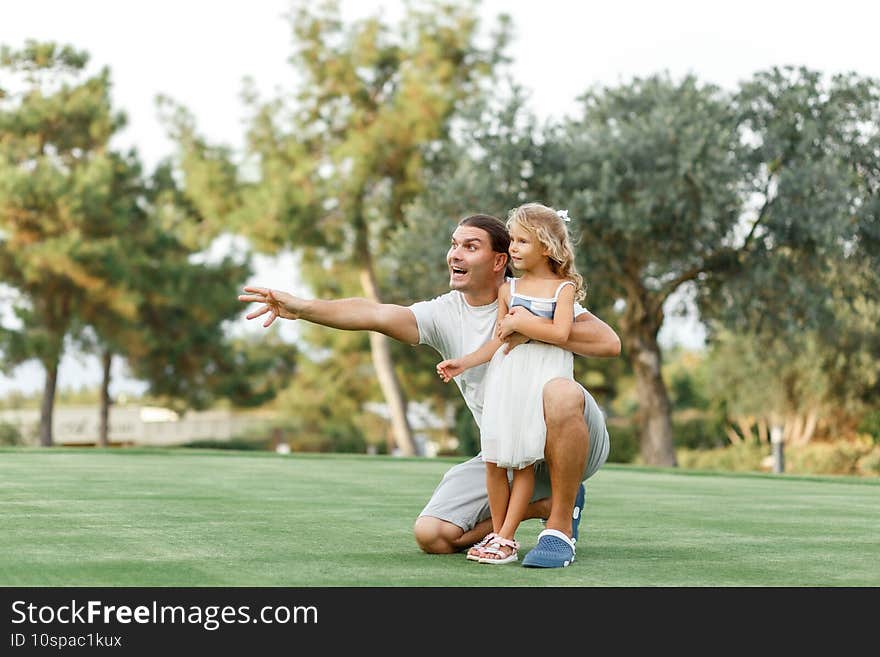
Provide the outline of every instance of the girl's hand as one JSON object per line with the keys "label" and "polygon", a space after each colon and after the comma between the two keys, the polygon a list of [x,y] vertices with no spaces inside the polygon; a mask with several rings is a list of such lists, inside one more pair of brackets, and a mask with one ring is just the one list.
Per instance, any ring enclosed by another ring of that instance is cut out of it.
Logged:
{"label": "girl's hand", "polygon": [[522,344],[524,344],[530,341],[528,337],[520,333],[516,332],[509,335],[504,341],[505,344],[504,349],[504,353],[507,354],[514,348]]}
{"label": "girl's hand", "polygon": [[465,369],[462,365],[460,359],[447,359],[438,364],[436,368],[438,374],[443,381],[447,383],[455,377],[462,373]]}
{"label": "girl's hand", "polygon": [[513,307],[504,318],[499,322],[498,333],[498,337],[503,340],[513,333],[518,332],[519,326],[519,312],[529,312],[520,307]]}

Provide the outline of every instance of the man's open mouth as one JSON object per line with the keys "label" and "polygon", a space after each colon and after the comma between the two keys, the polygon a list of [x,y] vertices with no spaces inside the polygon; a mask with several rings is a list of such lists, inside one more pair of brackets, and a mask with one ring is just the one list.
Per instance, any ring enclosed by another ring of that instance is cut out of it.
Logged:
{"label": "man's open mouth", "polygon": [[452,275],[463,275],[467,273],[467,270],[457,267],[452,266],[454,267],[451,267],[451,271]]}

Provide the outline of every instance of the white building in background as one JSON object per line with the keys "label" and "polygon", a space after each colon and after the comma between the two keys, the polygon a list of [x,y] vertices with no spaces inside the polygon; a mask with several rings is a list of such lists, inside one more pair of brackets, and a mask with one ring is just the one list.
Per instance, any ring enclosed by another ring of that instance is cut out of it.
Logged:
{"label": "white building in background", "polygon": [[[269,420],[268,416],[238,413],[225,410],[191,411],[181,416],[169,409],[149,406],[125,405],[111,406],[109,414],[109,441],[111,445],[174,446],[200,440],[227,440],[265,432]],[[98,442],[100,417],[98,406],[61,406],[55,409],[53,424],[53,442],[60,446],[83,446],[94,445]],[[26,444],[38,445],[39,409],[0,410],[0,421],[17,427]]]}

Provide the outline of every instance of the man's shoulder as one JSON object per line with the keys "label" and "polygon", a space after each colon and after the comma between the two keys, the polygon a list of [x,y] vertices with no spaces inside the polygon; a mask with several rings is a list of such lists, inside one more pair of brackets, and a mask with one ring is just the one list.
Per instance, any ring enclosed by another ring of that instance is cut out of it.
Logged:
{"label": "man's shoulder", "polygon": [[419,331],[419,342],[433,346],[442,354],[447,354],[450,336],[454,334],[461,315],[459,311],[462,300],[461,292],[451,291],[428,300],[420,301],[412,304],[409,308],[415,317]]}
{"label": "man's shoulder", "polygon": [[425,336],[425,332],[432,326],[434,331],[438,325],[443,324],[446,318],[452,316],[457,306],[460,302],[460,294],[456,291],[451,291],[433,298],[413,303],[409,308],[416,318],[423,340]]}
{"label": "man's shoulder", "polygon": [[453,317],[458,318],[473,317],[478,319],[488,315],[494,316],[497,311],[497,300],[481,306],[473,306],[469,305],[463,293],[457,290],[453,290],[427,301],[415,303],[410,307],[417,316],[422,315],[435,314],[445,317]]}
{"label": "man's shoulder", "polygon": [[453,305],[457,306],[461,304],[463,300],[462,294],[456,290],[453,290],[428,300],[416,302],[413,306],[430,307],[444,307]]}

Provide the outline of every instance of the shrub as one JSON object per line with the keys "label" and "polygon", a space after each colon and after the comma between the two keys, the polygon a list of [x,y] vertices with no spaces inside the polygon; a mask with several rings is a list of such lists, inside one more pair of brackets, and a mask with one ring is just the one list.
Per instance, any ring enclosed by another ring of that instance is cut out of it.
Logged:
{"label": "shrub", "polygon": [[788,472],[807,474],[831,474],[848,475],[859,474],[859,461],[873,451],[874,447],[872,436],[861,435],[851,440],[839,440],[831,442],[818,442],[796,447],[787,447],[785,451],[785,465]]}
{"label": "shrub", "polygon": [[871,411],[864,416],[858,426],[858,431],[862,433],[870,435],[875,443],[880,444],[880,409]]}
{"label": "shrub", "polygon": [[672,425],[674,445],[678,448],[701,449],[707,449],[724,447],[727,443],[723,423],[716,419],[705,416],[698,416],[685,419],[673,418]]}
{"label": "shrub", "polygon": [[456,412],[455,423],[455,435],[459,441],[458,444],[457,453],[464,456],[474,456],[480,452],[480,436],[479,429],[468,406],[463,403]]}
{"label": "shrub", "polygon": [[264,450],[269,449],[269,442],[266,440],[257,440],[241,438],[233,438],[228,440],[210,439],[205,439],[193,441],[184,444],[183,447],[190,448],[215,449],[240,450]]}
{"label": "shrub", "polygon": [[638,457],[640,450],[638,427],[627,421],[613,421],[608,423],[608,428],[610,439],[610,446],[608,462],[617,463],[632,463]]}
{"label": "shrub", "polygon": [[287,441],[292,451],[297,452],[367,453],[367,444],[363,433],[355,424],[342,421],[335,421],[331,420],[324,424],[319,432],[311,432],[305,431],[289,432],[290,437]]}
{"label": "shrub", "polygon": [[[786,446],[784,454],[785,460],[785,472],[791,474],[847,475],[880,476],[880,446],[874,445],[871,436],[861,435],[854,439],[829,442],[816,442],[801,446]],[[706,450],[678,449],[676,453],[679,467],[683,468],[740,471],[768,471],[769,446],[743,443],[722,448]]]}
{"label": "shrub", "polygon": [[858,474],[865,476],[880,476],[880,445],[875,445],[871,451],[859,458],[856,466]]}
{"label": "shrub", "polygon": [[760,445],[742,443],[721,448],[691,450],[693,449],[681,448],[676,450],[676,455],[679,467],[687,469],[701,469],[746,472],[762,470],[762,462],[768,454],[768,447]]}
{"label": "shrub", "polygon": [[12,446],[21,445],[23,442],[21,433],[17,426],[4,422],[0,422],[0,446]]}
{"label": "shrub", "polygon": [[345,422],[335,423],[330,422],[325,428],[328,438],[332,446],[329,451],[344,453],[365,453],[367,443],[363,433],[356,425]]}
{"label": "shrub", "polygon": [[[674,446],[678,449],[704,449],[721,447],[726,443],[723,426],[720,422],[707,416],[700,415],[683,418],[673,418],[672,426]],[[639,428],[634,421],[627,419],[609,420],[608,427],[611,444],[608,461],[616,463],[632,463],[638,459],[640,452]]]}

